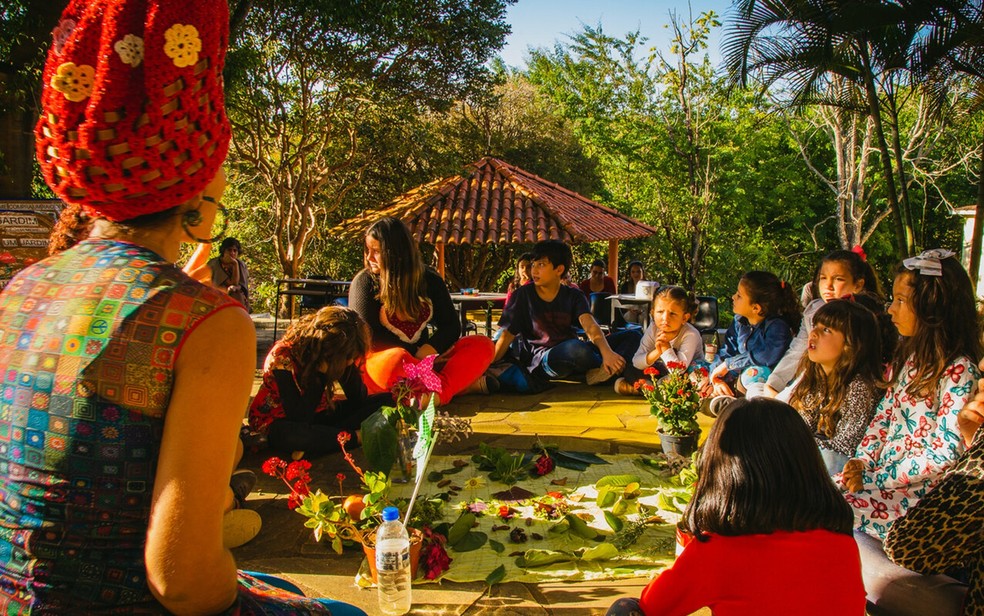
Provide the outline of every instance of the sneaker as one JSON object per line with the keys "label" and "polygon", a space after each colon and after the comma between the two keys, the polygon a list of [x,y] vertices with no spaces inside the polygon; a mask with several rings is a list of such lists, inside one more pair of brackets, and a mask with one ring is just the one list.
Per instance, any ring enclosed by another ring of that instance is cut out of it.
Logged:
{"label": "sneaker", "polygon": [[585,380],[588,385],[594,385],[606,382],[613,377],[603,366],[597,368],[591,369],[585,373]]}
{"label": "sneaker", "polygon": [[262,520],[259,514],[255,511],[247,509],[234,509],[224,514],[223,523],[223,543],[225,548],[230,549],[243,545],[257,536],[262,526]]}
{"label": "sneaker", "polygon": [[719,396],[707,399],[701,405],[700,412],[711,417],[715,418],[719,416],[726,406],[737,398],[730,396]]}
{"label": "sneaker", "polygon": [[625,378],[620,376],[614,383],[614,392],[623,396],[637,396],[641,393]]}
{"label": "sneaker", "polygon": [[234,471],[229,484],[234,496],[237,508],[241,509],[245,507],[245,502],[247,497],[257,482],[257,478],[254,472],[250,470],[243,469]]}
{"label": "sneaker", "polygon": [[494,376],[488,375],[483,375],[478,381],[480,390],[483,395],[490,395],[499,392],[501,388],[501,384]]}

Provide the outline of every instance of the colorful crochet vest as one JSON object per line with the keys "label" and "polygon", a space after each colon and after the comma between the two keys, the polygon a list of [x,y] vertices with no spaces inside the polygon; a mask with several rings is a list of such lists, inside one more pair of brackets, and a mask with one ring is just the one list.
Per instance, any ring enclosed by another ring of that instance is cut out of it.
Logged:
{"label": "colorful crochet vest", "polygon": [[32,609],[65,613],[115,611],[160,613],[162,609],[147,589],[144,548],[157,461],[173,378],[173,369],[184,340],[199,322],[221,309],[239,304],[221,292],[196,282],[151,251],[129,243],[91,239],[22,271],[0,295],[0,533],[0,613],[11,614]]}

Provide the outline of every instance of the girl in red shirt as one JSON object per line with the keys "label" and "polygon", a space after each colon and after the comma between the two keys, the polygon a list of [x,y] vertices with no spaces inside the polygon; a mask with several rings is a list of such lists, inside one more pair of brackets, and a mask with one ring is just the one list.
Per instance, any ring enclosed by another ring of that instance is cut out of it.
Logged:
{"label": "girl in red shirt", "polygon": [[770,399],[735,400],[725,408],[712,428],[700,459],[698,483],[679,527],[694,537],[670,569],[665,570],[644,589],[640,600],[622,598],[609,609],[610,616],[644,613],[648,616],[686,615],[708,606],[715,616],[774,614],[822,616],[833,614],[862,616],[866,611],[859,552],[852,535],[853,517],[851,510],[829,477],[807,425],[789,405]]}

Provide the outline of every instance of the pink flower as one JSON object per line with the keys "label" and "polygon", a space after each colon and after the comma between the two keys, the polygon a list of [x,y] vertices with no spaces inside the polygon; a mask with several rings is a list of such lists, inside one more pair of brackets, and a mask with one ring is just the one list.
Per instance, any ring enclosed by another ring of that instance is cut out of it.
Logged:
{"label": "pink flower", "polygon": [[430,355],[419,361],[415,362],[404,361],[403,366],[407,380],[416,393],[422,390],[434,393],[441,393],[442,387],[440,376],[434,371],[433,366],[438,355]]}

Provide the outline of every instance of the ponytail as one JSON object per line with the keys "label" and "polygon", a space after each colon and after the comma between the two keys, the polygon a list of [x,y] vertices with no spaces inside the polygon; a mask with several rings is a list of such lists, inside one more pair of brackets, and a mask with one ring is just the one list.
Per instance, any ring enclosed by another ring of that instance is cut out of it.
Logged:
{"label": "ponytail", "polygon": [[741,279],[749,293],[751,302],[760,305],[763,309],[765,318],[778,317],[783,319],[794,333],[798,332],[802,317],[800,304],[792,290],[792,286],[787,282],[780,280],[774,273],[762,271],[749,271]]}

